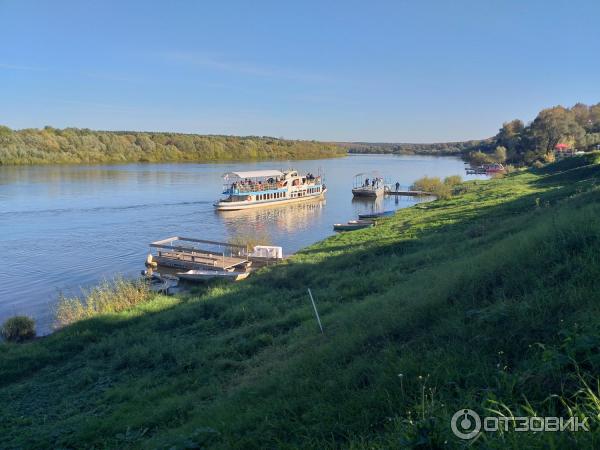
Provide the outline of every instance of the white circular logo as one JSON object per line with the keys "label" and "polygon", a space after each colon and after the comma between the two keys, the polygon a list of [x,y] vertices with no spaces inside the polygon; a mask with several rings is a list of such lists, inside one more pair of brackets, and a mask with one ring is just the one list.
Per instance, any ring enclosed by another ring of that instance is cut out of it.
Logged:
{"label": "white circular logo", "polygon": [[473,438],[478,435],[481,429],[481,420],[479,415],[475,411],[468,409],[461,409],[454,414],[451,420],[451,429],[456,436],[461,439],[468,440]]}

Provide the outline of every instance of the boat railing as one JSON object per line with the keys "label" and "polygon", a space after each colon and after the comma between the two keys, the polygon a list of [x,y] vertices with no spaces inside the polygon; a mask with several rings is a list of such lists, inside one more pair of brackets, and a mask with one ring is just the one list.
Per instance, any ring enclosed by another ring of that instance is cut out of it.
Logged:
{"label": "boat railing", "polygon": [[243,184],[235,183],[230,185],[226,191],[227,193],[231,193],[235,194],[242,193],[258,192],[270,190],[274,190],[283,188],[283,185],[279,183],[260,183]]}
{"label": "boat railing", "polygon": [[[224,194],[235,194],[267,191],[284,189],[285,187],[283,182],[276,182],[274,183],[234,183],[225,187]],[[316,178],[315,179],[307,180],[305,184],[312,186],[319,185],[321,180]]]}

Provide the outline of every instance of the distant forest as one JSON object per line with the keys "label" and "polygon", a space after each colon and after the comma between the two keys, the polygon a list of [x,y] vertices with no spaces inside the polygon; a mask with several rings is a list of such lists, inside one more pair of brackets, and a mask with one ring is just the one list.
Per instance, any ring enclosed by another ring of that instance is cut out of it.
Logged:
{"label": "distant forest", "polygon": [[287,140],[268,137],[242,137],[150,132],[114,132],[72,128],[60,129],[51,128],[14,130],[0,125],[0,165],[50,164],[71,163],[111,163],[144,162],[193,161],[201,162],[227,160],[290,159],[303,159],[333,157],[346,154],[346,150],[336,144],[313,141]]}
{"label": "distant forest", "polygon": [[554,157],[554,152],[556,144],[564,144],[570,148],[582,151],[590,151],[600,147],[600,103],[589,106],[582,103],[578,103],[570,108],[558,106],[542,110],[532,122],[526,125],[523,121],[517,119],[504,123],[496,135],[487,139],[458,142],[424,144],[384,143],[339,143],[351,153],[384,153],[407,154],[453,155],[461,156],[477,163],[494,162],[506,162],[519,165],[551,161]]}
{"label": "distant forest", "polygon": [[489,145],[491,139],[486,140],[475,140],[460,142],[432,143],[414,144],[416,143],[369,143],[365,142],[337,143],[347,149],[349,153],[357,153],[412,154],[435,155],[461,155],[466,152],[479,148],[483,145]]}

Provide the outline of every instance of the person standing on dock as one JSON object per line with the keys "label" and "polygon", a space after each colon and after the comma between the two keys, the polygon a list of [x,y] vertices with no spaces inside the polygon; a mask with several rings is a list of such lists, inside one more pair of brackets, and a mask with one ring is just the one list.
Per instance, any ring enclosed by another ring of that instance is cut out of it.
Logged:
{"label": "person standing on dock", "polygon": [[398,192],[400,187],[400,183],[397,181],[395,184],[396,192]]}

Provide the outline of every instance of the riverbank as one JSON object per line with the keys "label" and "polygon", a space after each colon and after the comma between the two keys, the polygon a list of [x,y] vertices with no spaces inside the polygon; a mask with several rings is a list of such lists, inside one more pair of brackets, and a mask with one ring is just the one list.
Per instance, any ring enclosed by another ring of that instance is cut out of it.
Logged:
{"label": "riverbank", "polygon": [[249,136],[245,137],[158,132],[116,131],[100,131],[73,128],[59,129],[48,127],[41,129],[12,130],[8,127],[0,126],[0,165],[67,164],[129,163],[136,162],[200,162],[327,158],[346,155],[346,150],[334,144],[313,141],[289,140],[270,137]]}
{"label": "riverbank", "polygon": [[[489,448],[593,447],[599,440],[597,418],[598,335],[596,281],[600,273],[600,200],[598,155],[570,159],[535,171],[517,172],[500,179],[467,182],[458,196],[404,209],[374,228],[337,235],[304,249],[281,266],[262,270],[243,283],[210,286],[179,297],[157,297],[131,310],[76,323],[44,339],[25,345],[0,345],[0,448],[93,446],[116,448],[208,446],[217,448],[298,447],[461,447],[449,427],[451,417],[458,409],[471,408],[482,414],[589,416],[592,433],[487,433],[479,437]],[[321,336],[305,289],[314,293],[325,332]]]}

